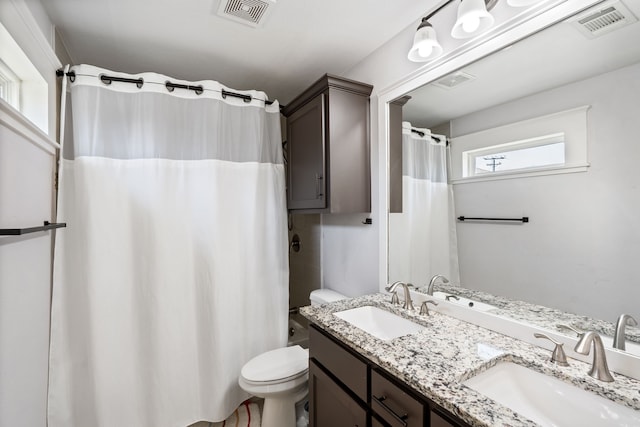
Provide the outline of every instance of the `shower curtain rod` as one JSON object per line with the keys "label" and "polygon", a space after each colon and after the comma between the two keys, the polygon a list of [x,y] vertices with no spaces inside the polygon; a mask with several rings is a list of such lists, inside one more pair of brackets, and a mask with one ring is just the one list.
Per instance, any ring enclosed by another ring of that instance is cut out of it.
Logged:
{"label": "shower curtain rod", "polygon": [[[140,89],[144,84],[144,80],[141,78],[136,79],[111,76],[101,74],[99,77],[104,84],[108,85],[115,81],[117,82],[134,83]],[[202,85],[195,86],[175,83],[166,80],[165,85],[168,92],[172,92],[176,88],[192,90],[198,95],[202,94],[205,91]],[[251,102],[254,98],[250,95],[236,93],[222,89],[221,93],[223,100],[228,96],[242,99],[246,103]],[[74,71],[70,71],[66,73],[72,83],[75,79],[76,75]],[[58,69],[55,74],[59,77],[63,77],[65,74],[63,69]],[[273,101],[256,98],[257,100],[262,101],[267,105],[273,104]],[[280,111],[286,106],[280,104]]]}
{"label": "shower curtain rod", "polygon": [[[450,142],[450,139],[443,135],[441,136],[437,136],[432,134],[431,137],[438,140],[439,143],[442,143],[444,138],[444,142],[445,140],[448,146]],[[411,128],[411,132],[418,134],[421,138],[425,136],[425,132],[419,130],[414,128]]]}

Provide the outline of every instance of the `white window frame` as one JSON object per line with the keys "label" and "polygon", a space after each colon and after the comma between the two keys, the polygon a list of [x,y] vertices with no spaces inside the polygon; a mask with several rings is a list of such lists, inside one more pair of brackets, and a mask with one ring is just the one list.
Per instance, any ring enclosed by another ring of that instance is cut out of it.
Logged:
{"label": "white window frame", "polygon": [[[451,139],[451,180],[453,184],[544,175],[566,173],[582,172],[586,171],[589,165],[587,158],[587,112],[590,106],[582,106],[577,108],[517,122],[456,137]],[[547,144],[561,136],[564,136],[565,150],[565,164],[493,172],[481,174],[470,173],[469,168],[475,167],[470,158],[477,157],[481,153],[485,155],[492,152],[505,151],[504,148],[517,145],[522,148]]]}
{"label": "white window frame", "polygon": [[8,103],[17,110],[21,110],[20,94],[21,84],[21,80],[5,62],[0,57],[0,98],[4,99]]}
{"label": "white window frame", "polygon": [[[49,32],[52,28],[40,27],[30,8],[27,4],[27,0],[13,0],[4,2],[0,0],[0,57],[11,70],[20,79],[19,112],[52,138],[55,138],[57,125],[56,92],[57,83],[56,70],[63,67],[43,31]],[[33,5],[38,6],[38,1]],[[6,102],[6,106],[12,105]]]}
{"label": "white window frame", "polygon": [[562,163],[556,163],[543,166],[535,166],[523,167],[505,170],[487,171],[480,173],[477,172],[476,161],[479,157],[491,156],[499,153],[506,153],[526,149],[561,143],[565,145],[565,137],[564,133],[557,133],[528,139],[490,146],[484,148],[466,151],[462,153],[463,171],[463,177],[466,178],[495,175],[500,174],[512,174],[524,171],[528,172],[552,167],[556,168],[562,166],[566,163],[566,156]]}

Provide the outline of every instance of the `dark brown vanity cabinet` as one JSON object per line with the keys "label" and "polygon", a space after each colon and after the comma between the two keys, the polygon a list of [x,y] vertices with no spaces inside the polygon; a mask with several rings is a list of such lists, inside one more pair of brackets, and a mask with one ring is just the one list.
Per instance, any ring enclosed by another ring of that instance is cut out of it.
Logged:
{"label": "dark brown vanity cabinet", "polygon": [[348,426],[367,427],[367,412],[365,407],[364,407],[348,393],[312,360],[309,367],[310,407],[310,426]]}
{"label": "dark brown vanity cabinet", "polygon": [[371,212],[369,126],[369,99],[373,86],[327,74],[287,105],[283,112],[287,119],[287,208],[298,212],[333,213],[358,213]]}
{"label": "dark brown vanity cabinet", "polygon": [[394,379],[379,367],[366,360],[314,325],[309,326],[310,367],[309,372],[309,405],[310,427],[466,427],[466,423],[457,420],[429,401],[417,395],[406,386]]}

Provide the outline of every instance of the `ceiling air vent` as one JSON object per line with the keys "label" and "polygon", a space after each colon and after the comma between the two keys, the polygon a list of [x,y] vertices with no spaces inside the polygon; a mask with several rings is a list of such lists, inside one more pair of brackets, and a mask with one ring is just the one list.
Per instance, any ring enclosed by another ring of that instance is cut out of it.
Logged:
{"label": "ceiling air vent", "polygon": [[436,86],[446,89],[450,89],[468,81],[474,80],[475,76],[466,73],[461,71],[459,71],[447,75],[438,80],[433,83]]}
{"label": "ceiling air vent", "polygon": [[573,20],[573,24],[581,33],[589,38],[595,38],[633,23],[638,20],[620,0],[616,1],[610,1],[591,9]]}
{"label": "ceiling air vent", "polygon": [[255,28],[261,26],[273,7],[275,6],[276,0],[220,0],[220,3],[217,14],[220,16]]}

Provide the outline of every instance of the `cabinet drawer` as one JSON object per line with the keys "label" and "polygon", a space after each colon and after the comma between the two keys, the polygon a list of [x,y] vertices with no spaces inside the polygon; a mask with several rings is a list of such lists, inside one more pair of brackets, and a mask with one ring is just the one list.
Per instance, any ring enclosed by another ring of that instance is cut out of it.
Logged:
{"label": "cabinet drawer", "polygon": [[424,408],[423,404],[405,392],[400,388],[385,378],[376,371],[372,370],[371,377],[371,404],[373,411],[390,425],[396,427],[422,427],[424,424]]}
{"label": "cabinet drawer", "polygon": [[352,427],[367,427],[367,411],[354,399],[344,391],[342,387],[335,382],[312,360],[309,365],[310,409],[310,427],[335,427],[339,426]]}
{"label": "cabinet drawer", "polygon": [[364,402],[367,402],[367,365],[363,362],[326,336],[321,332],[311,325],[309,329],[309,339],[310,357],[315,360],[329,371],[345,385],[349,389]]}
{"label": "cabinet drawer", "polygon": [[379,420],[374,417],[372,417],[371,420],[371,426],[374,427],[385,427]]}

